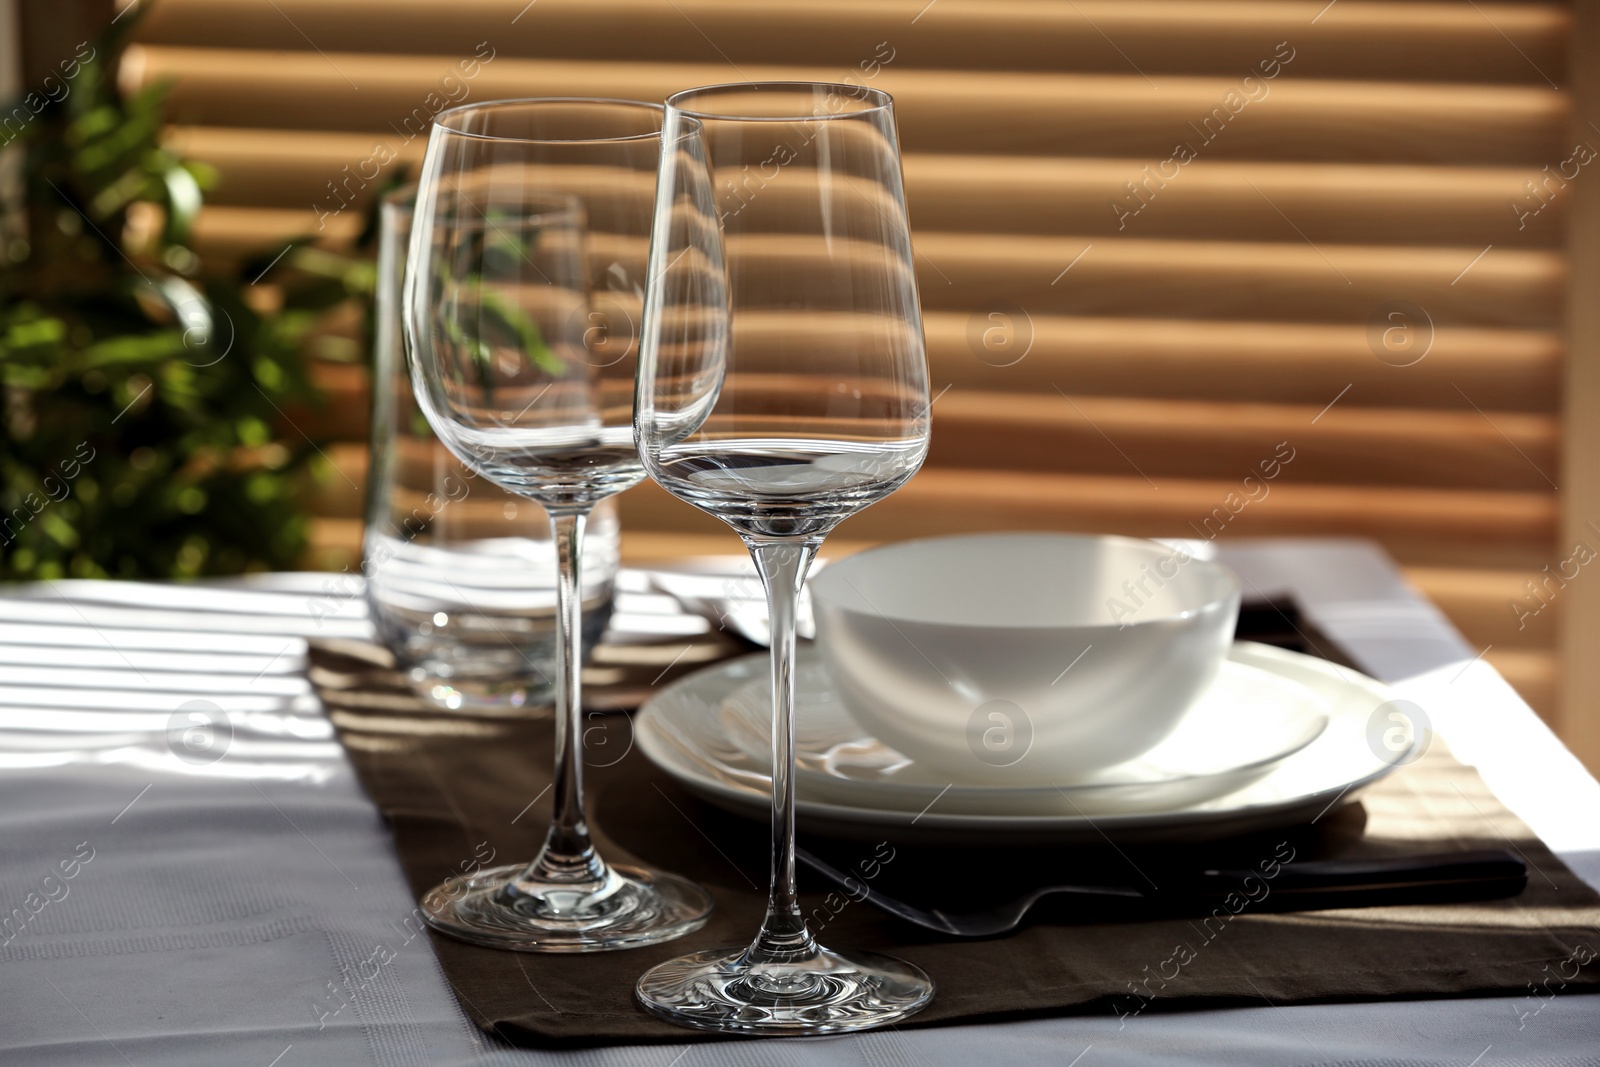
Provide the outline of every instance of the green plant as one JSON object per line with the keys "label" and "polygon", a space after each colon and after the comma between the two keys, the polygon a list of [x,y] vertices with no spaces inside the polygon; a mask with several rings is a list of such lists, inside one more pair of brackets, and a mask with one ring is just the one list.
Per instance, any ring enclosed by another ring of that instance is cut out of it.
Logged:
{"label": "green plant", "polygon": [[[121,101],[108,74],[130,19],[63,66],[54,91],[32,93],[0,117],[0,137],[18,142],[24,198],[0,254],[0,578],[187,577],[294,566],[304,550],[308,523],[303,504],[319,448],[293,428],[289,414],[317,403],[301,355],[330,307],[372,288],[366,264],[297,243],[272,266],[278,248],[244,265],[235,276],[204,269],[191,244],[194,221],[214,174],[161,146],[159,136],[165,87],[154,86]],[[268,267],[281,300],[251,288]]]}

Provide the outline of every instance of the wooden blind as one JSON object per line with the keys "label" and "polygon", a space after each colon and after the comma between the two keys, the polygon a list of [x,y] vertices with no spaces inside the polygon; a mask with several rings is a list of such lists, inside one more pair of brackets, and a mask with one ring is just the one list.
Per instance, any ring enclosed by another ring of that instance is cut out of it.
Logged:
{"label": "wooden blind", "polygon": [[[426,121],[448,102],[545,94],[656,99],[697,84],[768,78],[846,79],[888,90],[897,100],[934,388],[935,441],[929,467],[894,497],[840,527],[840,542],[1000,527],[1128,532],[1165,536],[1362,535],[1381,541],[1536,706],[1549,707],[1556,676],[1552,611],[1517,617],[1512,601],[1538,606],[1522,583],[1557,561],[1565,199],[1583,154],[1569,129],[1567,9],[1554,3],[1238,0],[452,0],[156,0],[122,74],[130,85],[172,79],[170,142],[220,170],[223,181],[199,228],[205,252],[219,258],[257,251],[309,230],[337,243],[354,233],[378,173],[420,158]],[[621,500],[629,554],[735,547],[719,525],[645,484]],[[319,375],[336,398],[318,428],[344,440],[333,458],[359,483],[367,382],[350,366],[326,365]],[[317,541],[324,562],[348,562],[358,547],[359,498],[337,477],[321,499]]]}

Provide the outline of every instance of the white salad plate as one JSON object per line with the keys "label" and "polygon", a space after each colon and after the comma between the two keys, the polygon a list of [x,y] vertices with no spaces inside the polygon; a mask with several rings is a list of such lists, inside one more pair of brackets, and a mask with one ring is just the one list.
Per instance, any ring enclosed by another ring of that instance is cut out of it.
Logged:
{"label": "white salad plate", "polygon": [[[1327,726],[1326,699],[1306,685],[1249,663],[1225,662],[1218,677],[1165,740],[1136,759],[1051,785],[1009,786],[958,780],[912,760],[872,736],[854,721],[819,656],[802,652],[796,671],[796,796],[864,808],[922,812],[936,802],[942,813],[973,815],[1094,815],[1182,808],[1232,792],[1268,774],[1280,762],[1314,742]],[[771,683],[764,672],[728,694],[718,709],[724,732],[763,773],[770,773]]]}
{"label": "white salad plate", "polygon": [[[856,751],[829,753],[828,737],[860,733],[840,707],[819,714],[818,661],[809,649],[801,654],[797,724],[797,819],[802,830],[835,836],[953,844],[1068,844],[1093,840],[1187,841],[1311,821],[1412,758],[1426,738],[1418,735],[1396,752],[1372,740],[1371,723],[1389,724],[1381,709],[1394,698],[1384,685],[1340,665],[1266,645],[1236,642],[1217,686],[1240,691],[1239,715],[1230,723],[1226,706],[1209,690],[1192,711],[1209,730],[1233,734],[1233,760],[1226,757],[1230,742],[1211,735],[1195,753],[1188,774],[1174,776],[1179,751],[1162,754],[1166,741],[1142,758],[1052,791],[1065,799],[1060,807],[1033,808],[1040,790],[962,786],[961,811],[947,805],[957,785],[907,778],[882,751],[855,761]],[[756,722],[766,702],[755,695],[768,677],[768,657],[760,653],[716,665],[678,681],[652,697],[635,717],[636,741],[644,755],[688,790],[725,810],[766,819],[770,803],[770,763]],[[1282,741],[1267,745],[1246,732],[1260,728],[1276,696],[1282,698],[1282,718],[1267,732]],[[1320,714],[1323,727],[1291,753],[1298,721],[1308,735]],[[909,807],[908,795],[929,797],[921,807]],[[1190,728],[1188,715],[1177,731]]]}

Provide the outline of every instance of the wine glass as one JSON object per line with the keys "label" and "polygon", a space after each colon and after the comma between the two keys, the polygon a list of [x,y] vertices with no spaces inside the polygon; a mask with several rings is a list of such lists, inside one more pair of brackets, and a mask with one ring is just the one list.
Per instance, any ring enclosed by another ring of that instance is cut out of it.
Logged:
{"label": "wine glass", "polygon": [[817,1034],[885,1025],[909,1016],[930,1001],[933,983],[915,966],[883,955],[828,950],[813,939],[797,901],[794,841],[793,716],[796,599],[807,571],[827,533],[841,520],[892,493],[918,470],[928,447],[930,407],[926,361],[891,98],[881,91],[844,85],[780,82],[712,86],[669,98],[662,141],[682,161],[661,169],[634,417],[639,448],[649,474],[667,491],[727,522],[747,544],[765,586],[771,618],[773,834],[769,904],[761,929],[751,945],[696,953],[658,965],[640,978],[636,995],[648,1010],[672,1022],[705,1030],[761,1034]]}
{"label": "wine glass", "polygon": [[550,99],[495,102],[449,109],[436,117],[420,176],[407,268],[403,311],[413,385],[419,406],[440,440],[469,467],[494,484],[544,506],[557,548],[556,754],[552,822],[535,860],[450,879],[423,896],[422,909],[430,925],[459,939],[493,947],[550,952],[579,952],[632,947],[682,935],[704,925],[712,904],[704,889],[674,874],[605,864],[590,840],[582,799],[580,555],[586,518],[596,502],[643,479],[631,428],[633,388],[663,112],[659,106],[623,101]]}

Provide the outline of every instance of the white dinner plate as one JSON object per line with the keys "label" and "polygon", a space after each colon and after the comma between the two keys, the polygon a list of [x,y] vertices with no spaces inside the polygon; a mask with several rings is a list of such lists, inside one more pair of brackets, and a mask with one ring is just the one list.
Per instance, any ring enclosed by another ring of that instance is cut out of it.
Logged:
{"label": "white dinner plate", "polygon": [[[870,735],[852,718],[827,669],[813,648],[801,652],[796,671],[796,796],[856,807],[921,812],[937,801],[942,813],[1007,815],[1100,814],[1174,810],[1232,792],[1268,774],[1279,763],[1313,742],[1327,726],[1326,699],[1305,684],[1247,663],[1225,662],[1215,681],[1163,742],[1134,760],[1052,785],[1019,787],[957,781],[902,754]],[[770,767],[771,688],[764,674],[735,689],[720,705],[720,719],[728,736],[762,772]]]}
{"label": "white dinner plate", "polygon": [[[971,814],[942,810],[940,797],[922,811],[897,810],[797,796],[797,820],[804,830],[835,836],[940,843],[1072,843],[1109,837],[1125,840],[1191,840],[1312,821],[1410,759],[1427,738],[1418,735],[1396,752],[1373,740],[1372,724],[1390,725],[1382,709],[1394,698],[1385,685],[1325,660],[1244,641],[1234,645],[1229,661],[1261,669],[1304,686],[1317,695],[1328,722],[1318,737],[1242,788],[1198,802],[1140,811]],[[771,802],[766,760],[757,761],[729,731],[724,706],[731,694],[768,672],[765,652],[709,667],[660,691],[639,712],[635,721],[636,742],[646,757],[690,791],[729,811],[765,819]]]}

